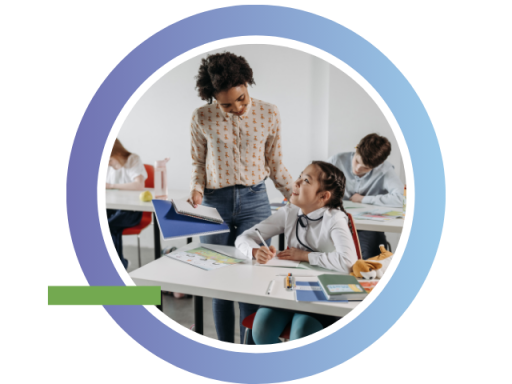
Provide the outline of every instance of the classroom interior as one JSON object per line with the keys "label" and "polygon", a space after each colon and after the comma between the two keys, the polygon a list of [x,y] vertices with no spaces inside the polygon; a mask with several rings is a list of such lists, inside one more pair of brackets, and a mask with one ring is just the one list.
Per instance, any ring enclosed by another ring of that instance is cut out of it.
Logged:
{"label": "classroom interior", "polygon": [[[228,51],[245,57],[253,69],[256,85],[249,88],[249,96],[277,105],[281,114],[283,145],[283,162],[294,178],[313,160],[326,160],[337,153],[352,151],[362,137],[370,133],[377,133],[388,138],[392,146],[392,152],[388,159],[394,166],[401,179],[405,184],[405,174],[402,157],[396,139],[389,122],[373,99],[354,79],[336,67],[317,57],[299,50],[273,45],[251,44],[228,47],[201,54],[177,66],[160,77],[134,104],[117,131],[111,130],[110,144],[116,136],[128,150],[139,155],[145,164],[151,164],[168,157],[167,176],[169,189],[188,190],[192,171],[190,152],[190,119],[194,110],[206,103],[197,96],[194,79],[200,64],[200,60],[208,54]],[[177,299],[170,295],[163,295],[164,313],[183,326],[189,328],[193,326],[193,304],[191,298]],[[154,260],[153,222],[140,236],[142,266]],[[124,257],[131,261],[128,273],[139,267],[136,236],[123,236]],[[210,299],[204,298],[204,335],[216,339]],[[283,197],[270,179],[266,183],[270,202],[281,202]],[[186,238],[166,241],[162,239],[161,248],[180,247],[186,244]],[[396,250],[400,237],[400,233],[385,233],[392,250]],[[103,161],[108,158],[111,148],[106,144]],[[239,331],[236,325],[234,340],[238,340]],[[271,242],[277,247],[277,236]],[[238,306],[234,305],[238,317]]]}

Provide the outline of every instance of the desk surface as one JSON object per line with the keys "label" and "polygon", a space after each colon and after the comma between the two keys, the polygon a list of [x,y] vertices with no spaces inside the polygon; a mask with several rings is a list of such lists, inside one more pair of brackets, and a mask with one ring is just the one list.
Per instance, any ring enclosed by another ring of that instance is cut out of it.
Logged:
{"label": "desk surface", "polygon": [[[106,191],[106,208],[111,209],[119,209],[133,211],[153,212],[153,206],[151,202],[144,202],[140,201],[139,196],[142,191],[114,190],[110,189]],[[404,219],[393,219],[388,221],[383,222],[367,220],[354,220],[358,230],[401,233],[404,223]],[[385,212],[391,210],[397,210],[397,208],[387,207],[356,203],[345,201],[346,211],[352,214],[367,211],[367,210]],[[174,190],[169,190],[169,196],[177,198],[187,198],[190,192],[186,190]],[[149,191],[153,194],[153,189],[144,189]]]}
{"label": "desk surface", "polygon": [[[403,228],[404,219],[393,219],[383,222],[368,220],[358,220],[354,219],[357,230],[361,230],[383,232],[388,232],[401,233]],[[403,209],[390,207],[372,205],[343,201],[347,212],[353,215],[360,212],[371,211],[385,212],[393,210],[403,211],[401,210]]]}
{"label": "desk surface", "polygon": [[[295,292],[286,290],[284,286],[284,277],[275,275],[291,273],[295,275],[306,275],[314,277],[300,279],[315,281],[317,275],[324,273],[336,273],[327,271],[323,272],[293,268],[262,267],[253,265],[254,261],[225,267],[210,271],[206,271],[188,264],[166,257],[160,258],[130,273],[131,277],[137,286],[159,285],[163,291],[179,292],[199,296],[271,306],[280,308],[339,316],[344,316],[357,306],[360,302],[338,303],[315,303],[295,302]],[[276,280],[271,295],[265,295],[271,280]],[[223,249],[227,252],[239,252],[233,247],[214,246],[220,250]],[[197,242],[182,247],[177,251],[190,249],[200,246]]]}
{"label": "desk surface", "polygon": [[[116,209],[132,211],[153,212],[154,210],[151,202],[143,202],[138,198],[143,191],[150,191],[154,197],[154,189],[145,188],[144,190],[135,191],[131,190],[124,190],[106,189],[106,209]],[[169,197],[178,198],[186,198],[190,195],[188,190],[169,190]]]}

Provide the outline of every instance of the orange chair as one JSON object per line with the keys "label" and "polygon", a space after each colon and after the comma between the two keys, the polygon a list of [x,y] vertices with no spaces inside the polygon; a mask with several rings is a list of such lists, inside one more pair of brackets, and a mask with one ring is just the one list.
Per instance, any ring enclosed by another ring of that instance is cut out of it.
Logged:
{"label": "orange chair", "polygon": [[[347,214],[349,221],[352,225],[352,236],[356,250],[357,258],[362,260],[362,254],[356,227],[352,216],[349,212]],[[242,325],[247,328],[244,337],[244,344],[247,344],[249,334],[252,330],[254,320],[256,313],[253,313],[242,320]],[[285,340],[289,340],[291,328],[291,322],[285,328],[279,337]]]}
{"label": "orange chair", "polygon": [[[138,253],[139,268],[142,266],[141,263],[140,235],[143,229],[144,229],[150,225],[152,221],[152,212],[143,212],[141,220],[139,224],[135,226],[128,228],[124,229],[122,235],[137,235]],[[144,164],[148,177],[145,181],[145,188],[154,188],[154,167],[151,165]]]}

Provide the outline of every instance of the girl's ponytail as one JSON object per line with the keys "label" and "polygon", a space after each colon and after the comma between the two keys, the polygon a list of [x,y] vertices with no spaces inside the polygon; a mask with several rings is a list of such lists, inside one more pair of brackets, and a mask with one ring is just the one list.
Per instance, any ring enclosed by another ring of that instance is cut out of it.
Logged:
{"label": "girl's ponytail", "polygon": [[[321,184],[321,188],[320,192],[327,191],[331,192],[331,197],[325,206],[334,209],[338,209],[345,213],[349,217],[343,205],[343,198],[345,191],[346,180],[345,176],[341,170],[332,164],[321,161],[313,161],[312,164],[318,167],[321,172],[320,182]],[[353,232],[351,221],[349,219],[348,222],[351,232]]]}

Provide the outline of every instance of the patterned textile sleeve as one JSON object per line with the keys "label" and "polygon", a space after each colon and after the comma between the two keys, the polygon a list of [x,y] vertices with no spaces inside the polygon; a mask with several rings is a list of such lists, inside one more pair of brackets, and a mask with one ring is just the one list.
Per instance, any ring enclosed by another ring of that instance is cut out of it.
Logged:
{"label": "patterned textile sleeve", "polygon": [[190,187],[191,191],[196,190],[200,192],[203,196],[206,180],[205,166],[207,151],[207,141],[199,125],[198,114],[197,110],[192,114],[191,129],[190,128],[191,136],[191,146],[192,168],[192,174]]}
{"label": "patterned textile sleeve", "polygon": [[266,142],[265,153],[266,164],[270,169],[270,178],[273,180],[276,187],[287,199],[290,199],[294,181],[282,161],[283,157],[283,150],[281,144],[281,136],[282,132],[281,127],[281,121],[280,114],[277,107],[274,105],[274,111],[273,126],[268,130],[270,131]]}

